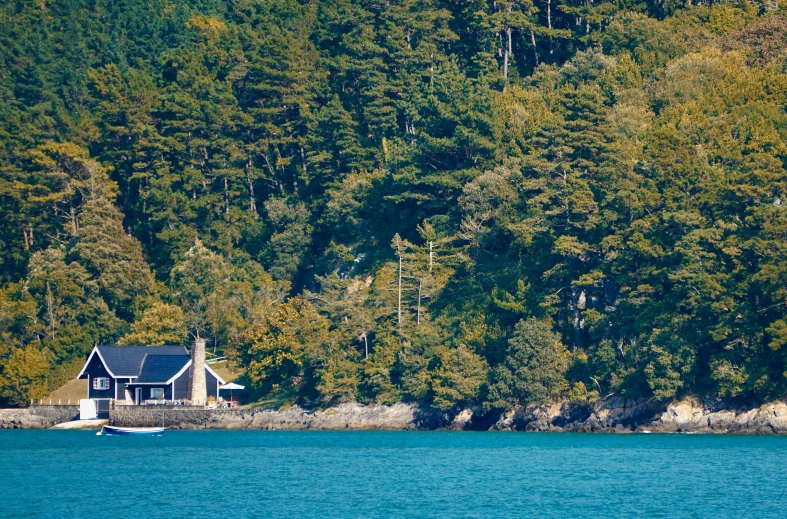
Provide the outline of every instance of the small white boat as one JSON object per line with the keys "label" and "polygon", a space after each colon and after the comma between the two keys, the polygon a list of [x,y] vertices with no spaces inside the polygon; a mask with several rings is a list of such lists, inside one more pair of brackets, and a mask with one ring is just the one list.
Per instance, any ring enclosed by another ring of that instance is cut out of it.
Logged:
{"label": "small white boat", "polygon": [[166,429],[167,428],[161,427],[118,427],[105,425],[96,435],[106,434],[108,436],[116,435],[133,436],[161,436]]}

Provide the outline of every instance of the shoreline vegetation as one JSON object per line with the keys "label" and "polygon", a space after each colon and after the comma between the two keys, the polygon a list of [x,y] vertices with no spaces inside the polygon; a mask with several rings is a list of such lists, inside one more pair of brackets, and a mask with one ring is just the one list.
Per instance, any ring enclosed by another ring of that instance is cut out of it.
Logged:
{"label": "shoreline vegetation", "polygon": [[[370,408],[426,428],[449,427],[456,419],[475,428],[606,430],[683,426],[699,430],[781,430],[782,402],[787,393],[787,0],[585,2],[577,0],[235,0],[126,0],[119,2],[20,0],[0,4],[0,405],[18,409],[53,394],[68,401],[82,389],[68,386],[95,345],[185,345],[204,340],[209,359],[224,359],[247,389],[243,402],[294,409],[269,416],[289,421],[310,408],[309,423],[343,424],[327,412],[375,424]],[[249,410],[241,425],[267,419],[269,411]],[[698,404],[675,405],[693,395],[709,395]]]}

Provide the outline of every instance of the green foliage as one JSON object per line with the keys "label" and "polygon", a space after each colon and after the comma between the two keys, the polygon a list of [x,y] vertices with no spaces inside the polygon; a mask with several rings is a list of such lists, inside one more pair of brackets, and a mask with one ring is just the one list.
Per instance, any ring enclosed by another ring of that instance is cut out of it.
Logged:
{"label": "green foliage", "polygon": [[573,385],[567,395],[568,400],[573,403],[578,403],[582,404],[587,403],[591,403],[595,401],[600,397],[597,391],[589,391],[583,382],[579,381]]}
{"label": "green foliage", "polygon": [[43,251],[36,252],[31,258],[25,287],[37,304],[38,314],[43,326],[41,330],[36,330],[37,336],[55,356],[58,361],[66,361],[76,356],[86,355],[96,343],[113,340],[123,328],[123,323],[116,316],[100,296],[100,287],[83,266],[76,262],[67,262],[64,249],[52,247]]}
{"label": "green foliage", "polygon": [[438,351],[436,356],[439,362],[432,379],[433,402],[436,407],[443,409],[471,404],[477,402],[487,381],[488,367],[485,360],[463,345],[453,348],[442,348]]}
{"label": "green foliage", "polygon": [[92,273],[102,293],[104,299],[117,313],[128,315],[136,298],[148,295],[153,291],[153,280],[148,266],[144,259],[139,242],[125,233],[122,226],[122,215],[105,197],[90,200],[84,204],[78,232],[68,248],[68,254]]}
{"label": "green foliage", "polygon": [[117,341],[117,345],[149,345],[154,346],[183,344],[186,339],[186,316],[180,307],[155,301],[152,306],[144,310],[139,318],[131,324],[131,331]]}
{"label": "green foliage", "polygon": [[565,377],[569,362],[567,350],[548,322],[532,318],[526,321],[522,320],[517,323],[509,343],[508,353],[504,362],[493,370],[489,396],[489,406],[502,409],[543,401],[557,396],[569,387]]}
{"label": "green foliage", "polygon": [[45,353],[32,344],[22,348],[17,348],[2,364],[2,372],[0,372],[0,396],[9,403],[16,406],[24,406],[32,400],[41,399],[49,393],[47,378],[50,368],[50,364]]}
{"label": "green foliage", "polygon": [[[233,349],[232,355],[247,368],[247,374],[252,383],[258,386],[270,386],[274,384],[298,384],[297,378],[304,376],[307,363],[316,349],[324,348],[329,341],[328,322],[315,311],[307,301],[294,299],[286,303],[263,311],[245,333],[240,344]],[[335,377],[337,373],[331,373],[331,378]]]}
{"label": "green foliage", "polygon": [[215,330],[219,325],[222,312],[226,309],[224,298],[230,282],[231,268],[222,257],[205,247],[198,239],[194,245],[172,269],[170,285],[176,300],[185,313],[188,331],[197,338],[203,336],[211,329]]}
{"label": "green foliage", "polygon": [[667,400],[675,397],[683,385],[691,382],[690,375],[692,371],[694,359],[694,353],[684,340],[670,330],[660,330],[656,329],[653,333],[645,352],[647,363],[644,369],[647,382],[653,392],[653,396],[659,400]]}
{"label": "green foliage", "polygon": [[754,402],[787,395],[787,67],[785,10],[772,3],[631,3],[525,0],[363,2],[359,0],[146,2],[61,2],[7,2],[0,6],[0,362],[2,404],[22,405],[27,397],[64,378],[96,343],[181,343],[198,336],[235,358],[262,394],[270,389],[306,404],[415,401],[445,409],[474,405],[504,407],[561,397],[584,404],[612,394],[668,400],[692,393]]}
{"label": "green foliage", "polygon": [[286,200],[273,198],[265,203],[265,208],[271,224],[276,231],[270,237],[268,243],[268,249],[270,257],[270,273],[275,280],[292,281],[303,261],[310,243],[312,228],[309,223],[309,213],[302,202],[294,205],[288,204]]}

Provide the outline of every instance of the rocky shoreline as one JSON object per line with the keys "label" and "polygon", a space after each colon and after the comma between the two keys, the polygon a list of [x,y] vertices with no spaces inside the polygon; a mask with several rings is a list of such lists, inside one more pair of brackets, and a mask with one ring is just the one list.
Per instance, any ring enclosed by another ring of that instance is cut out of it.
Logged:
{"label": "rocky shoreline", "polygon": [[175,429],[251,429],[274,430],[410,430],[600,432],[643,432],[666,433],[684,432],[709,433],[787,434],[787,404],[778,400],[753,409],[716,409],[691,398],[664,406],[650,401],[613,398],[593,405],[578,405],[563,401],[513,410],[501,415],[483,414],[480,408],[447,412],[400,403],[389,406],[367,406],[351,403],[342,404],[325,410],[309,411],[296,406],[285,410],[255,409],[214,410],[202,409],[164,409],[129,407],[112,413],[110,421],[115,426],[164,426]]}
{"label": "rocky shoreline", "polygon": [[532,406],[504,414],[490,429],[497,430],[575,432],[607,432],[698,433],[787,434],[787,404],[782,401],[774,401],[755,408],[739,409],[729,409],[701,403],[697,398],[688,398],[665,406],[646,400],[630,400],[615,398],[591,406],[573,405],[566,402],[560,402],[549,405]]}
{"label": "rocky shoreline", "polygon": [[[591,405],[573,404],[566,401],[525,407],[500,414],[485,414],[478,408],[447,412],[400,403],[388,406],[347,403],[324,410],[309,411],[296,406],[283,410],[259,409],[217,409],[145,406],[119,406],[111,411],[109,424],[121,426],[164,426],[172,429],[340,430],[409,430],[591,432],[629,433],[633,432],[686,433],[787,434],[787,402],[774,401],[755,408],[741,409],[728,409],[691,398],[665,405],[645,400],[611,398]],[[73,415],[73,409],[65,406],[35,406],[29,409],[0,410],[0,429],[50,428]]]}

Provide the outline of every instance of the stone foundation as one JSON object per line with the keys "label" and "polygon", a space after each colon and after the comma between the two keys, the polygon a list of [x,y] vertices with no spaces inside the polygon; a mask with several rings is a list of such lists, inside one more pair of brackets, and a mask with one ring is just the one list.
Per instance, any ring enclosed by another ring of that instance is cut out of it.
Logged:
{"label": "stone foundation", "polygon": [[148,427],[161,426],[176,429],[253,429],[276,430],[393,430],[434,429],[447,426],[451,423],[440,413],[424,411],[406,404],[397,404],[390,406],[364,406],[357,404],[343,404],[323,411],[309,412],[296,406],[283,411],[256,409],[211,409],[175,406],[117,406],[110,411],[110,425]]}
{"label": "stone foundation", "polygon": [[188,429],[197,428],[210,428],[214,424],[231,422],[240,419],[244,414],[248,414],[249,410],[235,409],[208,409],[201,407],[173,406],[128,406],[118,405],[110,410],[109,425],[124,427],[160,427]]}

